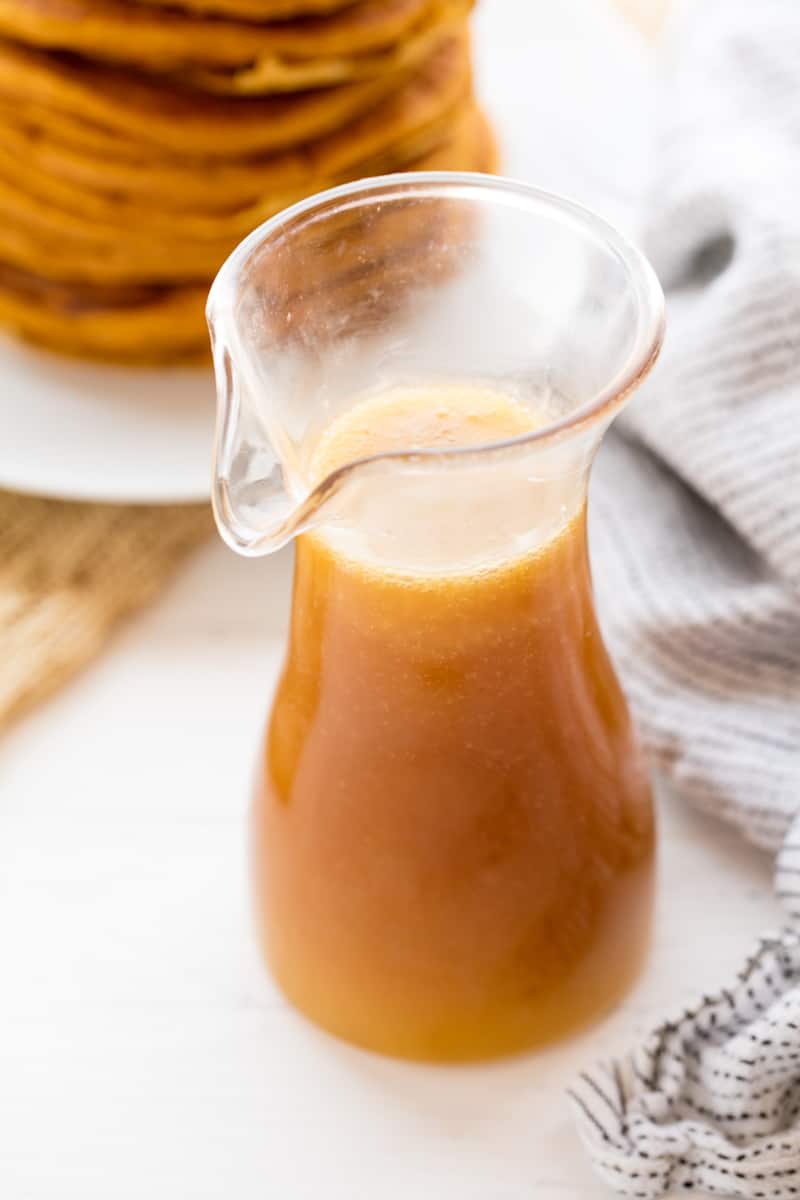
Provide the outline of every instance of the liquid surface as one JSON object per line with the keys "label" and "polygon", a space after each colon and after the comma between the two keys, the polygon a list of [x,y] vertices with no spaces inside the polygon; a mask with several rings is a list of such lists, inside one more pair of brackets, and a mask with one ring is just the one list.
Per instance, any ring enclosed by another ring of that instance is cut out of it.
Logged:
{"label": "liquid surface", "polygon": [[[529,458],[515,447],[510,451],[483,453],[441,462],[382,460],[373,463],[369,479],[347,492],[344,507],[348,520],[325,529],[326,544],[342,558],[356,558],[381,573],[420,574],[436,576],[480,573],[547,541],[565,524],[565,512],[580,507],[579,488],[558,479],[543,480],[531,470]],[[309,482],[316,485],[339,467],[373,455],[421,451],[445,452],[508,442],[543,426],[548,420],[549,395],[535,396],[525,405],[500,392],[461,384],[422,390],[397,389],[363,401],[331,424],[319,442],[308,466]]]}
{"label": "liquid surface", "polygon": [[[635,747],[626,705],[601,640],[592,603],[584,514],[581,509],[542,549],[482,571],[403,576],[343,556],[322,536],[305,536],[298,541],[290,644],[267,735],[254,812],[254,862],[258,919],[267,955],[281,987],[298,1007],[332,1032],[373,1049],[420,1059],[467,1059],[518,1051],[560,1035],[610,1007],[634,978],[645,946],[651,906],[654,830],[648,784]],[[321,474],[357,455],[416,445],[441,446],[498,440],[531,428],[536,416],[501,395],[447,393],[388,395],[339,418],[319,446],[315,466]]]}
{"label": "liquid surface", "polygon": [[444,451],[500,441],[530,432],[544,421],[536,410],[491,389],[455,387],[440,387],[430,392],[400,389],[365,400],[333,422],[322,437],[312,460],[312,474],[317,481],[336,468],[361,457],[381,453],[420,449]]}

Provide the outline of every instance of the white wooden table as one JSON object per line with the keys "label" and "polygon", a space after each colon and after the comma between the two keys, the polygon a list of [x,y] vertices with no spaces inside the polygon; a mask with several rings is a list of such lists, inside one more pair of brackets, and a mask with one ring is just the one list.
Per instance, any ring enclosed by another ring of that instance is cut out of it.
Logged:
{"label": "white wooden table", "polygon": [[[574,1132],[563,1088],[583,1064],[629,1045],[662,1013],[725,980],[754,936],[777,921],[767,862],[724,829],[667,800],[662,806],[660,903],[650,966],[624,1006],[601,1026],[544,1054],[487,1067],[427,1068],[387,1061],[349,1048],[314,1030],[284,1004],[258,962],[250,934],[245,869],[245,820],[251,764],[279,662],[287,615],[290,555],[251,564],[212,544],[188,569],[162,603],[129,627],[94,668],[0,743],[0,1197],[5,1200],[436,1200],[587,1200],[607,1194],[590,1173]],[[574,149],[581,116],[612,70],[599,54],[593,0],[541,5],[544,17],[535,45],[510,28],[504,55],[527,68],[537,113],[513,124],[506,153],[541,152],[541,182],[590,198],[597,170]],[[485,0],[496,6],[483,27],[497,39],[498,12],[506,23],[537,7],[532,0]],[[516,103],[484,63],[483,78],[507,107]],[[611,134],[606,126],[593,137],[605,155]]]}
{"label": "white wooden table", "polygon": [[97,666],[0,744],[0,1195],[5,1200],[284,1200],[584,1200],[605,1195],[583,1159],[563,1093],[571,1076],[591,1059],[625,1047],[665,1011],[734,971],[750,939],[777,919],[766,861],[723,828],[672,803],[662,806],[660,906],[649,968],[623,1008],[599,1027],[547,1053],[486,1067],[430,1068],[397,1063],[348,1048],[316,1030],[286,1007],[259,963],[250,934],[244,855],[248,779],[269,692],[278,667],[288,601],[289,555],[249,564],[216,545],[203,552],[162,603],[126,631]]}

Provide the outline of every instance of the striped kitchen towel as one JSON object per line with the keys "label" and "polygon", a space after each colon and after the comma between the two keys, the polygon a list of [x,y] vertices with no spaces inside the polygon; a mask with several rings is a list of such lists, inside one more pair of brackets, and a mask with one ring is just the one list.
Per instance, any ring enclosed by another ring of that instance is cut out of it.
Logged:
{"label": "striped kitchen towel", "polygon": [[601,612],[639,723],[656,765],[688,800],[737,826],[748,839],[776,855],[776,887],[788,917],[784,932],[762,939],[734,982],[657,1028],[631,1061],[600,1067],[583,1075],[572,1092],[580,1132],[599,1172],[621,1194],[646,1198],[676,1189],[772,1200],[800,1196],[800,724],[800,2],[794,0],[705,0],[691,9],[689,24],[674,26],[664,51],[672,58],[668,127],[660,147],[643,242],[667,291],[669,331],[661,362],[601,454],[595,474],[592,537]]}

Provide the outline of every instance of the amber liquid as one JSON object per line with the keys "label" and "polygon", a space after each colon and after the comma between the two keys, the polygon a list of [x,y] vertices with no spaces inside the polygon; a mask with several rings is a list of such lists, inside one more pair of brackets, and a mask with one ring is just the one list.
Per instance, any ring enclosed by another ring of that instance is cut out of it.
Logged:
{"label": "amber liquid", "polygon": [[[654,828],[649,786],[634,742],[628,710],[596,625],[582,511],[540,550],[481,571],[413,574],[341,555],[323,535],[305,536],[298,542],[290,644],[270,723],[254,812],[254,861],[259,925],[272,971],[290,1000],[319,1024],[348,1040],[389,1054],[438,1060],[478,1058],[521,1050],[561,1035],[606,1010],[628,987],[638,970],[647,940],[653,880]],[[371,449],[479,441],[531,428],[531,414],[504,397],[439,401],[418,394],[414,400],[375,402],[340,419],[326,438],[317,464],[319,472]]]}

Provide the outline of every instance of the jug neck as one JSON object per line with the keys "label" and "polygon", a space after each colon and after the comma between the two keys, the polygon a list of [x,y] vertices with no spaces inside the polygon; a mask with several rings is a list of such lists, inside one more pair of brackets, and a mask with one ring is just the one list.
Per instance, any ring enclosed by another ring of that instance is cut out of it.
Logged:
{"label": "jug neck", "polygon": [[418,578],[476,574],[494,570],[510,561],[535,554],[580,520],[585,508],[589,471],[598,440],[596,436],[556,447],[511,446],[502,451],[483,450],[457,463],[408,458],[378,460],[358,466],[313,530],[313,537],[324,543],[334,555],[379,573]]}
{"label": "jug neck", "polygon": [[257,385],[235,362],[230,347],[215,339],[214,356],[220,397],[213,502],[217,521],[228,544],[244,555],[261,555],[278,549],[298,534],[313,530],[336,553],[391,573],[432,574],[482,571],[513,556],[533,553],[558,535],[584,509],[590,465],[608,421],[565,429],[556,435],[530,436],[448,452],[419,451],[383,453],[345,463],[315,483],[304,472],[300,456],[283,427],[275,427]]}

